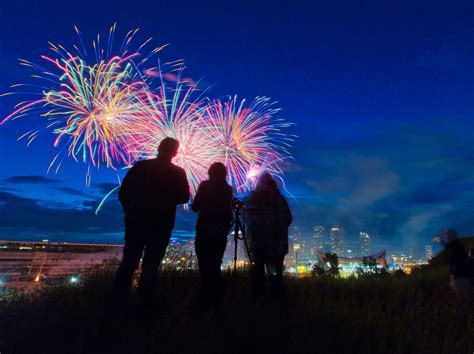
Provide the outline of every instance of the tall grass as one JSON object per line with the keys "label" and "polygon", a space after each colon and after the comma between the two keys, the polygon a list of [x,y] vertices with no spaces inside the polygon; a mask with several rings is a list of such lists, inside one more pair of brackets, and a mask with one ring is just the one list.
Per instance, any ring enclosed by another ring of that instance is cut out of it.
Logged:
{"label": "tall grass", "polygon": [[243,272],[235,278],[226,273],[227,288],[221,312],[193,316],[199,285],[199,275],[195,272],[179,272],[167,270],[159,273],[159,286],[156,296],[156,308],[151,316],[157,319],[151,327],[144,327],[136,315],[136,308],[133,295],[125,311],[126,315],[123,323],[105,321],[110,331],[108,336],[100,329],[103,318],[103,305],[110,290],[113,272],[108,267],[89,273],[79,285],[63,285],[45,290],[33,296],[20,296],[13,300],[0,303],[0,352],[5,353],[84,353],[95,352],[134,353],[242,353],[246,352],[311,353],[472,353],[474,349],[474,317],[472,305],[456,299],[447,286],[447,274],[437,271],[401,277],[347,279],[287,278],[288,305],[275,304],[269,298],[257,305],[251,306],[249,276]]}

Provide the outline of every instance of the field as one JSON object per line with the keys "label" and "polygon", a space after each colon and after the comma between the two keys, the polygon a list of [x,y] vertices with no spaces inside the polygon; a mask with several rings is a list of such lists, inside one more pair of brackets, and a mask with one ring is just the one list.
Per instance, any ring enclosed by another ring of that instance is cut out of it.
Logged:
{"label": "field", "polygon": [[447,273],[440,267],[407,276],[390,276],[383,278],[336,279],[326,278],[286,278],[289,304],[279,305],[269,300],[251,306],[249,280],[244,271],[235,278],[226,274],[227,290],[221,311],[196,317],[194,310],[200,278],[196,272],[162,271],[159,276],[159,290],[156,295],[156,308],[150,316],[156,320],[146,327],[136,314],[136,302],[132,295],[123,321],[109,321],[103,318],[103,304],[109,293],[113,271],[109,268],[98,269],[85,276],[78,285],[64,285],[47,289],[36,295],[19,295],[0,303],[0,353],[92,353],[96,352],[137,353],[157,352],[162,353],[243,353],[247,352],[284,353],[472,353],[474,349],[474,314],[472,305],[456,299],[447,285]]}

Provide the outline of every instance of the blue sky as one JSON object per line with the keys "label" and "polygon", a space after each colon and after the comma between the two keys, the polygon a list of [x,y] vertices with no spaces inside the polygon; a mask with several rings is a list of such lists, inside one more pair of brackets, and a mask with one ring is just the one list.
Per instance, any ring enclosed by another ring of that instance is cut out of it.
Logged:
{"label": "blue sky", "polygon": [[[10,84],[30,81],[31,72],[18,65],[18,57],[40,62],[39,56],[48,51],[48,40],[70,47],[76,40],[72,25],[77,25],[89,40],[98,32],[105,33],[115,21],[121,35],[132,28],[140,27],[142,40],[153,36],[156,44],[171,43],[164,53],[165,59],[185,58],[189,75],[211,86],[208,92],[213,98],[232,93],[250,99],[259,95],[271,96],[284,109],[280,116],[296,124],[292,132],[299,136],[292,150],[295,159],[288,167],[286,178],[288,189],[296,198],[292,203],[297,223],[307,230],[314,224],[345,226],[349,240],[360,231],[368,231],[382,248],[420,248],[445,226],[456,226],[462,234],[472,234],[474,167],[473,129],[474,97],[474,4],[470,2],[405,1],[395,2],[365,1],[318,2],[308,1],[209,2],[179,1],[83,1],[75,3],[46,0],[41,2],[20,0],[3,4],[0,13],[0,91],[7,91]],[[105,190],[118,180],[114,172],[105,170],[93,172],[93,185],[88,190],[84,184],[85,166],[68,160],[57,175],[45,173],[54,153],[50,136],[43,136],[30,147],[15,139],[36,121],[31,117],[0,126],[0,238],[47,238],[83,241],[121,242],[121,210],[112,199],[98,218],[91,213]],[[0,98],[0,115],[5,116],[20,97]],[[192,215],[183,214],[177,229],[192,230]]]}

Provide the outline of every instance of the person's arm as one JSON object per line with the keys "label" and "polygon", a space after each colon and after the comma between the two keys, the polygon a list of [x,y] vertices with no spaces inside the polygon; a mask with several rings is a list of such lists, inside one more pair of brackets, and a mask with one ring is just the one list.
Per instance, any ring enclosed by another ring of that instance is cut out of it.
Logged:
{"label": "person's arm", "polygon": [[251,192],[245,202],[246,203],[243,212],[245,218],[245,222],[249,225],[253,224],[255,222],[256,206],[256,198],[255,193]]}
{"label": "person's arm", "polygon": [[192,203],[191,208],[194,212],[198,212],[201,210],[201,206],[203,190],[203,184],[201,183],[198,188],[197,192]]}
{"label": "person's arm", "polygon": [[288,226],[292,223],[293,219],[292,215],[291,210],[289,207],[287,200],[282,195],[282,200],[285,216],[288,222]]}
{"label": "person's arm", "polygon": [[127,173],[124,178],[121,184],[118,197],[121,204],[124,209],[130,206],[130,202],[132,198],[136,184],[136,178],[139,173],[139,163],[133,165]]}
{"label": "person's arm", "polygon": [[227,211],[226,212],[226,216],[229,222],[231,222],[233,219],[232,207],[233,195],[233,190],[231,186],[229,186],[226,197],[226,201],[225,203]]}
{"label": "person's arm", "polygon": [[178,169],[177,178],[177,193],[176,198],[177,204],[184,204],[188,202],[190,197],[189,186],[186,174],[184,170],[182,169]]}

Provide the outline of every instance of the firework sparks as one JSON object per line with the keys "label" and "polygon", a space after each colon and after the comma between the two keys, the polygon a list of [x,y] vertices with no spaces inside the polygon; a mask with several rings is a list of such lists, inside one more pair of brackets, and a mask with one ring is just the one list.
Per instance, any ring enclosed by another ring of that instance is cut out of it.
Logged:
{"label": "firework sparks", "polygon": [[163,84],[158,94],[147,97],[148,101],[146,105],[147,111],[143,113],[143,118],[130,136],[128,150],[133,151],[137,159],[144,158],[150,158],[156,156],[157,148],[161,140],[167,137],[173,137],[181,143],[177,156],[172,161],[185,170],[188,177],[192,195],[194,195],[200,182],[207,178],[207,171],[211,163],[214,162],[219,153],[218,141],[212,138],[208,129],[205,115],[205,106],[201,95],[197,93],[196,86],[186,87],[179,81],[175,87],[169,88]]}
{"label": "firework sparks", "polygon": [[238,193],[242,193],[252,187],[258,175],[265,170],[270,172],[278,177],[282,175],[282,171],[280,167],[282,161],[290,156],[288,148],[291,137],[282,133],[290,124],[282,120],[274,118],[274,115],[280,111],[268,97],[257,97],[249,106],[244,99],[239,103],[236,96],[223,101],[219,100],[211,101],[206,107],[206,118],[210,136],[213,136],[220,148],[214,158],[224,163],[228,169],[230,182]]}
{"label": "firework sparks", "polygon": [[[145,56],[142,51],[152,39],[150,38],[132,52],[129,48],[137,30],[128,32],[117,54],[113,56],[115,24],[110,30],[106,45],[102,49],[100,35],[92,42],[94,61],[88,64],[88,54],[78,29],[79,45],[74,46],[76,54],[71,54],[63,46],[50,44],[55,57],[41,56],[54,69],[49,71],[36,64],[23,60],[20,64],[42,71],[41,75],[33,76],[44,80],[48,86],[41,86],[40,98],[18,104],[10,115],[3,119],[0,123],[35,114],[41,118],[39,128],[30,130],[19,138],[27,138],[29,145],[42,131],[51,131],[55,137],[53,145],[61,151],[54,157],[50,167],[56,164],[58,171],[62,161],[60,155],[64,152],[77,161],[81,160],[87,163],[86,185],[90,184],[91,166],[98,168],[102,165],[111,168],[128,167],[140,159],[154,157],[160,141],[167,136],[177,139],[180,143],[180,148],[174,162],[185,170],[188,176],[191,192],[194,196],[200,182],[207,178],[207,171],[212,162],[223,162],[227,167],[230,182],[238,194],[243,193],[252,188],[259,174],[266,169],[277,177],[282,177],[281,162],[290,157],[288,149],[291,136],[284,134],[290,124],[274,116],[280,111],[268,97],[258,97],[249,104],[244,100],[238,101],[236,96],[215,100],[205,99],[196,82],[189,78],[182,78],[183,61],[179,60],[161,64],[158,59],[158,67],[139,69],[164,47],[155,48]],[[158,87],[152,90],[151,85],[159,79]],[[100,208],[111,191],[101,203]]]}
{"label": "firework sparks", "polygon": [[[76,27],[81,46],[74,46],[77,54],[71,54],[64,47],[50,43],[52,51],[56,54],[56,58],[41,56],[46,62],[53,65],[54,70],[50,71],[28,61],[20,60],[21,64],[41,71],[44,75],[36,77],[44,80],[50,86],[42,88],[39,99],[20,103],[10,115],[3,119],[0,124],[12,119],[16,119],[35,112],[44,119],[38,128],[28,132],[20,138],[27,138],[29,145],[42,131],[51,130],[55,136],[54,146],[58,148],[63,141],[70,157],[88,162],[98,168],[103,164],[112,168],[122,165],[130,165],[133,161],[132,156],[125,148],[129,134],[145,109],[142,105],[149,93],[148,85],[138,68],[164,47],[155,48],[146,56],[140,52],[151,39],[140,45],[136,51],[129,52],[129,46],[137,30],[130,31],[126,36],[118,55],[111,56],[115,31],[115,24],[110,30],[106,48],[100,48],[100,35],[93,42],[96,63],[91,65],[87,64],[87,52],[84,46],[79,32]],[[52,165],[58,161],[58,154],[53,160]]]}

